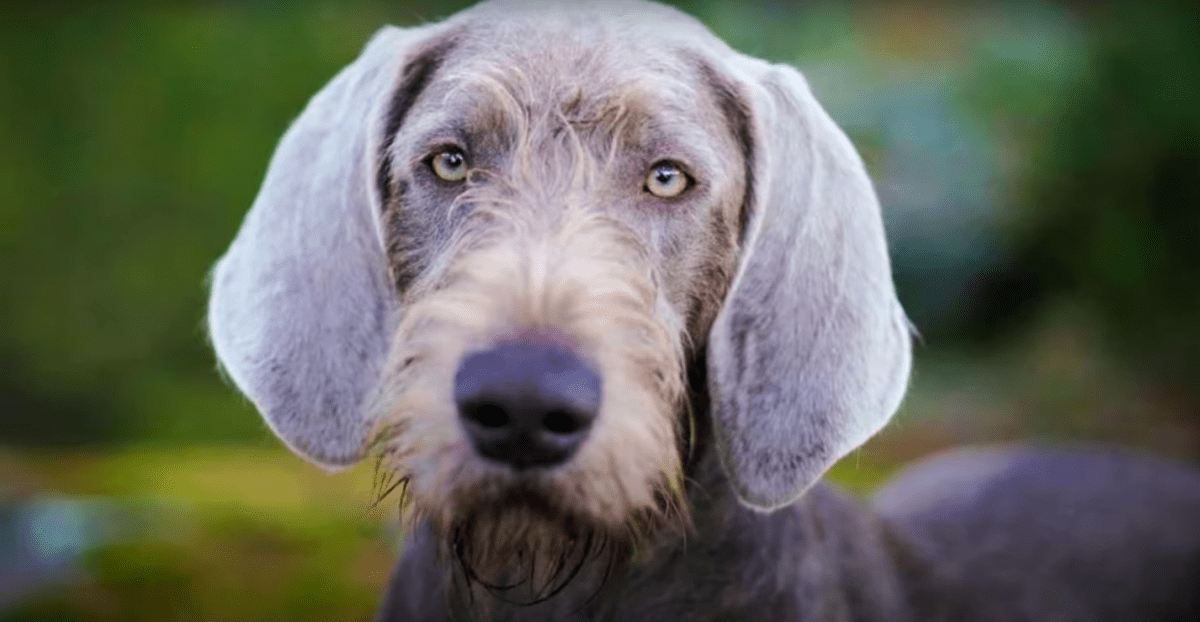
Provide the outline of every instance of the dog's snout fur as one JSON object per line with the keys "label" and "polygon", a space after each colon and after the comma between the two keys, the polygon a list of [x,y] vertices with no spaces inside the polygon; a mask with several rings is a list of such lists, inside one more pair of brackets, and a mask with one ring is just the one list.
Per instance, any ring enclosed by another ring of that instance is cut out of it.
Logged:
{"label": "dog's snout fur", "polygon": [[[417,29],[386,28],[312,100],[283,138],[240,233],[213,271],[209,327],[221,364],[281,439],[299,454],[326,467],[342,467],[370,454],[404,482],[402,500],[408,539],[384,607],[385,620],[1119,620],[1184,619],[1200,604],[1179,595],[1200,584],[1200,536],[1169,517],[1183,513],[1200,521],[1200,477],[1184,469],[1145,464],[1119,486],[1072,495],[1071,479],[1038,478],[1032,465],[1084,464],[1093,475],[1104,462],[1007,452],[971,477],[950,478],[956,488],[987,491],[980,502],[934,495],[946,478],[925,474],[883,497],[882,518],[816,482],[830,465],[872,436],[900,405],[910,371],[910,329],[893,287],[878,202],[860,157],[794,69],[743,56],[677,10],[646,2],[540,4],[499,0]],[[1138,531],[1146,521],[1170,534],[1171,546],[1126,546],[1112,564],[1136,561],[1156,571],[1155,590],[1128,589],[1124,599],[1096,599],[1078,585],[1119,585],[1121,573],[1098,566],[1099,537]],[[1026,527],[1005,519],[1034,491],[1044,506]],[[1139,507],[1170,511],[1126,512],[1121,485],[1139,488]],[[931,530],[955,519],[977,526],[966,538]],[[896,494],[940,499],[935,509],[896,502]],[[1002,564],[963,550],[1003,550]],[[1103,522],[1104,529],[1078,529],[1089,520]],[[942,474],[970,462],[950,460]]]}

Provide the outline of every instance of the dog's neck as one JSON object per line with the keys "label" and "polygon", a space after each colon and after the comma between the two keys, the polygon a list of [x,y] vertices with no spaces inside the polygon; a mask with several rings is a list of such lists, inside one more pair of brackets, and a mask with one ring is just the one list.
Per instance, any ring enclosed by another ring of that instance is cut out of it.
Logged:
{"label": "dog's neck", "polygon": [[545,602],[530,606],[509,603],[456,577],[452,558],[426,525],[411,535],[387,595],[380,620],[504,620],[512,622],[558,620],[621,620],[636,621],[745,619],[846,620],[866,619],[909,620],[906,592],[895,569],[903,549],[872,515],[834,489],[819,483],[794,505],[769,514],[748,509],[736,500],[714,455],[699,458],[689,488],[693,517],[692,530],[664,535],[598,587],[601,569],[587,568],[576,581]]}

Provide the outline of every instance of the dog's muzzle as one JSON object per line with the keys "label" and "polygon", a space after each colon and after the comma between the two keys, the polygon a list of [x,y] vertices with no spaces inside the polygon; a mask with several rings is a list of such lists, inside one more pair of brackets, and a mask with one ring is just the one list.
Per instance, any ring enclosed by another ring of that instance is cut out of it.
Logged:
{"label": "dog's muzzle", "polygon": [[507,464],[519,470],[560,464],[570,458],[585,439],[599,408],[601,400],[601,380],[598,374],[574,353],[557,343],[534,340],[509,342],[465,356],[456,373],[454,391],[459,418],[467,435],[480,455],[494,461]]}

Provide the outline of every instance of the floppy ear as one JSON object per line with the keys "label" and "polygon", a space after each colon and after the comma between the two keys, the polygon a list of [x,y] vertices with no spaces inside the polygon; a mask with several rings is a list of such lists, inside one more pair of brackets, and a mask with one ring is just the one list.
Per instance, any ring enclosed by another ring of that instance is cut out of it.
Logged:
{"label": "floppy ear", "polygon": [[427,31],[386,27],[375,35],[358,58],[314,96],[283,137],[272,159],[263,184],[232,245],[212,271],[208,321],[211,340],[221,364],[235,384],[253,402],[273,431],[295,452],[325,467],[351,464],[363,455],[370,425],[363,412],[372,398],[397,320],[398,301],[385,256],[380,220],[380,192],[375,182],[387,117],[395,101],[412,101],[396,90],[421,86],[404,84],[403,66]]}
{"label": "floppy ear", "polygon": [[740,498],[748,506],[768,511],[793,502],[837,460],[875,434],[896,410],[906,388],[911,358],[909,325],[894,290],[878,201],[863,165],[852,145],[814,98],[802,76],[793,69],[739,56],[733,62],[753,143],[747,163],[751,205],[739,267],[709,337],[708,374],[717,443],[722,462]]}

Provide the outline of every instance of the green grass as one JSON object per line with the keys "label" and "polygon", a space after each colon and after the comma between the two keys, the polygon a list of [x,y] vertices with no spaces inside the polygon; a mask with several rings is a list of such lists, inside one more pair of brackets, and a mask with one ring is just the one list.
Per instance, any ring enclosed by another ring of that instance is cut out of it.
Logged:
{"label": "green grass", "polygon": [[118,526],[113,541],[90,552],[83,561],[87,578],[69,588],[38,597],[19,610],[0,617],[9,622],[40,620],[100,621],[183,620],[368,620],[375,610],[398,546],[388,526],[396,524],[394,507],[371,508],[373,473],[368,465],[331,476],[279,449],[201,447],[182,449],[139,449],[108,453],[27,453],[0,457],[0,480],[21,483],[27,492],[112,500],[122,509],[123,524]]}

